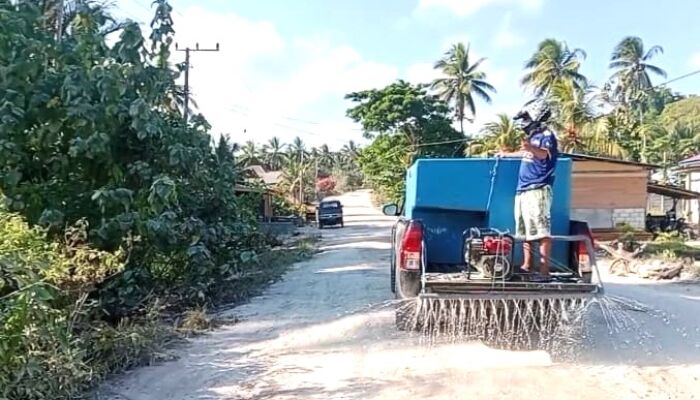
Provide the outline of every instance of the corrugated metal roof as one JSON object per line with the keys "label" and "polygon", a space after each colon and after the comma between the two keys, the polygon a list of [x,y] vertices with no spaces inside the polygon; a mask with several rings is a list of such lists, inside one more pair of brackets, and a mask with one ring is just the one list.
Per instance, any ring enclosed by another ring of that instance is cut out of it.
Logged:
{"label": "corrugated metal roof", "polygon": [[262,179],[265,184],[270,185],[274,185],[280,182],[283,172],[281,171],[266,171],[262,166],[258,165],[250,165],[243,170],[248,171],[252,171],[258,178]]}
{"label": "corrugated metal roof", "polygon": [[697,155],[690,157],[680,161],[679,164],[682,165],[696,163],[700,163],[700,154],[697,154]]}
{"label": "corrugated metal roof", "polygon": [[658,169],[662,166],[651,164],[632,161],[624,160],[613,158],[574,153],[560,153],[560,157],[566,158],[570,158],[574,160],[591,161],[597,161],[614,163],[621,164],[638,166],[643,167],[649,169]]}
{"label": "corrugated metal roof", "polygon": [[663,184],[655,182],[649,182],[647,185],[647,192],[661,195],[673,198],[684,199],[700,199],[700,193],[685,189],[681,187]]}

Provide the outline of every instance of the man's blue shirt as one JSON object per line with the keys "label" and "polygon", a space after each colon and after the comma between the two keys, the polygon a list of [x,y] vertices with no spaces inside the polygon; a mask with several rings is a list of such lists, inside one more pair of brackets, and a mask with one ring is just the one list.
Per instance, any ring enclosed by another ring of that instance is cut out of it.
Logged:
{"label": "man's blue shirt", "polygon": [[523,158],[520,165],[517,192],[521,192],[542,187],[548,185],[553,185],[555,168],[558,155],[558,148],[556,136],[549,130],[546,129],[532,133],[527,139],[531,146],[548,151],[548,156],[543,159],[537,159],[530,153]]}

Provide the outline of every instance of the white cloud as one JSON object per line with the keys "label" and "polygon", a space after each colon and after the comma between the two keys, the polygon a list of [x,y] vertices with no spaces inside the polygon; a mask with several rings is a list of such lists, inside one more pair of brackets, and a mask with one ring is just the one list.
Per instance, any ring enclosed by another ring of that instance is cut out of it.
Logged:
{"label": "white cloud", "polygon": [[427,11],[438,9],[446,10],[460,17],[464,17],[472,15],[484,8],[494,5],[516,5],[525,10],[532,11],[538,11],[542,6],[544,0],[419,0],[418,6],[416,10],[417,13],[423,13]]}
{"label": "white cloud", "polygon": [[[212,125],[214,134],[226,133],[235,141],[240,143],[250,140],[264,142],[274,135],[287,142],[299,135],[307,144],[315,146],[326,143],[333,148],[339,148],[350,139],[362,143],[362,136],[358,126],[345,116],[346,103],[342,100],[345,93],[386,85],[399,76],[397,67],[367,60],[354,48],[335,43],[330,34],[285,39],[272,22],[250,20],[233,13],[213,12],[199,6],[191,6],[173,14],[177,41],[180,47],[200,45],[204,49],[220,44],[220,51],[191,53],[190,89],[199,109]],[[141,22],[151,19],[144,9],[138,16]],[[121,9],[122,14],[137,15],[138,9]],[[178,63],[184,59],[184,53],[176,53]]]}
{"label": "white cloud", "polygon": [[700,52],[697,52],[693,54],[689,60],[689,64],[690,68],[699,69],[700,69]]}
{"label": "white cloud", "polygon": [[494,45],[498,48],[509,48],[516,47],[525,43],[525,40],[522,36],[515,33],[511,30],[511,13],[507,13],[503,18],[501,25],[499,30],[495,36],[493,41]]}
{"label": "white cloud", "polygon": [[439,70],[434,69],[432,63],[424,62],[426,63],[417,63],[409,66],[405,71],[402,76],[402,78],[412,83],[429,83],[440,76]]}

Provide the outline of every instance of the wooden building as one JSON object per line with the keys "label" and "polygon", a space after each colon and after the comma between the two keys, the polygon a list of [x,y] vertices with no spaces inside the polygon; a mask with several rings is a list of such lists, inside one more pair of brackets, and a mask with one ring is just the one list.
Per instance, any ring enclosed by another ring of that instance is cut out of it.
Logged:
{"label": "wooden building", "polygon": [[647,203],[647,187],[651,171],[659,167],[653,165],[601,157],[576,154],[563,154],[562,157],[572,158],[572,184],[571,213],[572,219],[588,221],[590,227],[595,230],[611,230],[624,223],[640,230],[644,229]]}
{"label": "wooden building", "polygon": [[[686,190],[694,192],[700,192],[700,154],[680,161],[678,165],[673,172],[679,179]],[[677,210],[684,215],[689,222],[696,225],[700,224],[700,202],[697,196],[694,198],[686,198],[682,200]]]}
{"label": "wooden building", "polygon": [[255,195],[259,196],[259,201],[258,218],[265,222],[270,222],[274,216],[272,203],[275,193],[273,190],[265,188],[257,188],[239,184],[235,186],[236,196],[249,195]]}
{"label": "wooden building", "polygon": [[[562,157],[572,158],[571,211],[571,218],[588,222],[596,237],[602,241],[619,236],[619,224],[626,224],[641,232],[645,232],[647,216],[651,215],[657,218],[670,208],[673,203],[686,204],[697,203],[700,193],[651,180],[653,172],[662,168],[654,165],[616,159],[576,154],[562,154]],[[677,217],[684,216],[683,207],[679,207]],[[650,236],[642,233],[640,238]]]}

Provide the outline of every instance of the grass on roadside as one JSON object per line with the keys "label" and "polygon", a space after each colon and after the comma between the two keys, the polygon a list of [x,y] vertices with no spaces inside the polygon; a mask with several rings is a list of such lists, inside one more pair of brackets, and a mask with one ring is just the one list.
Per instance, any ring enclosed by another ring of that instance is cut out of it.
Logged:
{"label": "grass on roadside", "polygon": [[685,258],[700,259],[700,247],[692,246],[688,244],[679,236],[675,234],[661,234],[652,242],[648,244],[645,250],[645,255],[654,256],[669,256],[677,258]]}

